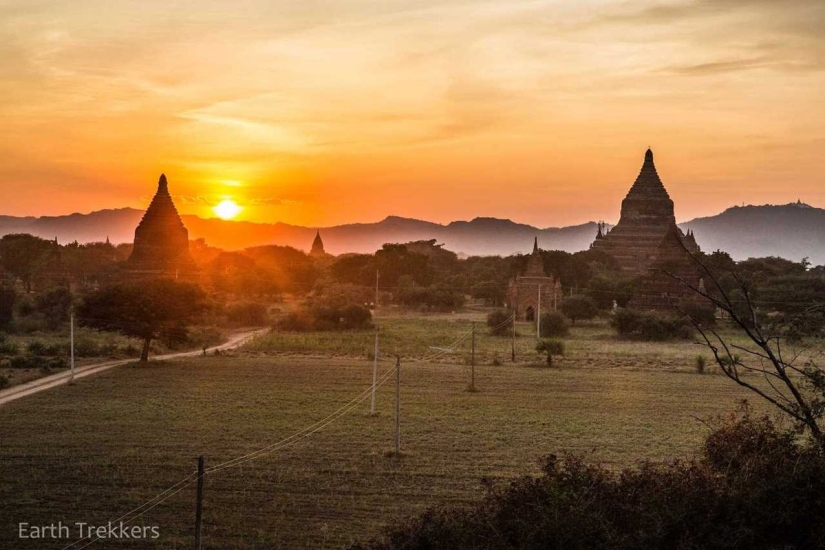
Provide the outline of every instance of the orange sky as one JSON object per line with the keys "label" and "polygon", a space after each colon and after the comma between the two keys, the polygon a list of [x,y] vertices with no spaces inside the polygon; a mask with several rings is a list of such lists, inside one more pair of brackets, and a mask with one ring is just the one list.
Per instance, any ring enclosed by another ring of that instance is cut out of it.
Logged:
{"label": "orange sky", "polygon": [[825,208],[825,99],[825,4],[820,0],[704,0],[659,2],[593,1],[358,0],[116,1],[0,0],[0,120],[4,121],[0,147],[1,214],[24,215],[58,214],[126,206],[145,207],[163,170],[181,212],[212,216],[211,207],[227,197],[244,207],[241,219],[319,226],[380,219],[391,213],[443,222],[480,216],[504,217],[544,227],[617,219],[620,201],[635,178],[648,145],[653,148],[659,172],[675,202],[678,220],[713,214],[733,204],[805,201]]}

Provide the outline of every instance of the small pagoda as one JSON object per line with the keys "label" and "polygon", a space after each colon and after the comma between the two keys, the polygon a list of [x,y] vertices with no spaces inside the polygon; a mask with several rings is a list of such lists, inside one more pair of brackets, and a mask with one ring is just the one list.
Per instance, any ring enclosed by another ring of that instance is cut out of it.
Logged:
{"label": "small pagoda", "polygon": [[644,163],[638,176],[622,203],[620,219],[617,225],[608,231],[600,224],[595,240],[591,245],[591,249],[600,250],[615,258],[623,272],[627,274],[644,274],[656,259],[660,245],[667,234],[672,232],[680,239],[690,253],[700,252],[692,232],[684,234],[676,225],[673,203],[658,174],[654,163],[652,150],[648,149],[645,154]]}
{"label": "small pagoda", "polygon": [[320,235],[320,231],[316,230],[316,235],[313,241],[309,255],[315,258],[324,258],[329,255],[325,251],[323,242]]}
{"label": "small pagoda", "polygon": [[165,175],[161,174],[156,193],[135,231],[134,245],[131,255],[126,263],[126,270],[132,274],[158,275],[190,278],[198,270],[189,252],[189,234],[180,217],[168,189],[168,183]]}
{"label": "small pagoda", "polygon": [[507,293],[507,305],[514,313],[517,319],[524,321],[533,321],[544,312],[555,310],[558,302],[561,298],[561,288],[560,281],[554,277],[550,277],[545,274],[542,259],[538,245],[537,238],[535,238],[532,254],[528,258],[527,266],[524,273],[515,277],[510,280]]}

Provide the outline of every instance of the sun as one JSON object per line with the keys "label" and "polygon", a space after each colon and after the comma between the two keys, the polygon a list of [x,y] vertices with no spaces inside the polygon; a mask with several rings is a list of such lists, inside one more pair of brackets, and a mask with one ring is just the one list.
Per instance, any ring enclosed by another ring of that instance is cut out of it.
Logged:
{"label": "sun", "polygon": [[229,199],[225,199],[212,208],[215,214],[222,219],[227,220],[235,218],[243,209],[233,200]]}

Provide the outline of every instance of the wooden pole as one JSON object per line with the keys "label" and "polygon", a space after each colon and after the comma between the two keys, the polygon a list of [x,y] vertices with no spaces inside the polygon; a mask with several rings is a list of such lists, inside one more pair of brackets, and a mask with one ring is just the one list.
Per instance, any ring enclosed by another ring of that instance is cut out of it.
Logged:
{"label": "wooden pole", "polygon": [[475,392],[474,379],[475,353],[475,321],[472,324],[472,340],[471,363],[471,373],[470,390]]}
{"label": "wooden pole", "polygon": [[371,405],[371,416],[376,416],[376,395],[377,373],[379,357],[379,339],[377,330],[375,334],[374,353],[374,358],[373,373],[372,382]]}
{"label": "wooden pole", "polygon": [[379,285],[379,270],[376,270],[376,280],[375,289],[374,306],[377,310],[378,305]]}
{"label": "wooden pole", "polygon": [[541,285],[538,285],[537,311],[536,316],[537,325],[536,323],[537,328],[536,332],[536,336],[537,340],[541,337],[540,333],[541,323]]}
{"label": "wooden pole", "polygon": [[75,372],[74,333],[74,314],[75,313],[71,312],[70,317],[70,367],[71,371],[69,383],[74,385],[75,377]]}
{"label": "wooden pole", "polygon": [[395,452],[396,456],[400,456],[401,435],[400,430],[400,394],[401,372],[401,367],[400,356],[397,356],[396,361],[396,404],[395,402],[396,415]]}
{"label": "wooden pole", "polygon": [[198,460],[198,476],[197,487],[196,508],[195,531],[195,550],[201,550],[202,507],[203,501],[204,479],[204,457],[201,455]]}

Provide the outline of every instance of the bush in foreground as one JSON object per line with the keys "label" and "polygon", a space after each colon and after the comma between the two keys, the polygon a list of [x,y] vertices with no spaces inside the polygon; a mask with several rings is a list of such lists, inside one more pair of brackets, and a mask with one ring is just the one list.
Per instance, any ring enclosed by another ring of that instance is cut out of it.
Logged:
{"label": "bush in foreground", "polygon": [[825,460],[816,449],[799,443],[794,434],[781,430],[767,418],[753,419],[746,414],[722,425],[709,436],[698,459],[661,464],[648,463],[617,473],[570,456],[562,460],[552,455],[546,459],[541,477],[524,477],[503,488],[488,487],[488,496],[475,507],[432,509],[403,527],[389,531],[383,539],[352,547],[359,550],[447,550],[516,548],[579,549],[724,549],[825,548],[825,498]]}

